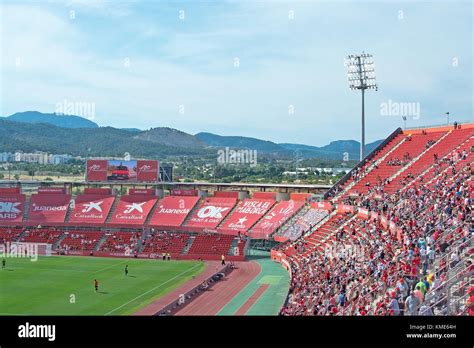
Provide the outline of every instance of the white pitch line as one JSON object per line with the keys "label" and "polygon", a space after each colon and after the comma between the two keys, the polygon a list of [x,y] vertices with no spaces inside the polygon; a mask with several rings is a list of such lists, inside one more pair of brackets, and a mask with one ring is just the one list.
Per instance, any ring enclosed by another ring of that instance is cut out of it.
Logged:
{"label": "white pitch line", "polygon": [[117,263],[103,268],[98,270],[92,273],[95,273],[93,274],[101,272],[114,267],[127,262],[128,261],[124,261]]}
{"label": "white pitch line", "polygon": [[106,316],[129,304],[147,294],[157,289],[173,280],[190,271],[194,269],[199,266],[201,265],[199,264],[197,264],[189,269],[171,278],[159,285],[153,288],[138,296],[122,305],[112,310],[105,314],[105,316]]}

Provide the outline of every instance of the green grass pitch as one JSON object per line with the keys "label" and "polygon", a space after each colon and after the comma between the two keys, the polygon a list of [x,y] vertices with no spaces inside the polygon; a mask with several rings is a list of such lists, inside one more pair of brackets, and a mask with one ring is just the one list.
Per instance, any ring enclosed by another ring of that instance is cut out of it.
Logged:
{"label": "green grass pitch", "polygon": [[[206,264],[196,261],[173,261],[88,257],[50,256],[52,257],[41,257],[35,262],[25,258],[7,258],[6,270],[0,270],[0,315],[130,315],[162,296],[175,289],[204,270]],[[94,284],[94,278],[99,281],[99,292],[95,293]],[[129,275],[125,277],[124,268],[128,263]]]}

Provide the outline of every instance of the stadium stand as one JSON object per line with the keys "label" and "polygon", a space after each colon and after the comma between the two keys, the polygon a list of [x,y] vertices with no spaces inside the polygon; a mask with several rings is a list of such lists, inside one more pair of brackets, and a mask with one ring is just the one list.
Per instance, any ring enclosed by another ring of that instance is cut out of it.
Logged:
{"label": "stadium stand", "polygon": [[204,255],[208,254],[215,255],[228,255],[230,248],[235,237],[230,235],[212,234],[200,234],[196,235],[189,250],[189,254],[194,255]]}
{"label": "stadium stand", "polygon": [[24,229],[20,228],[7,227],[5,228],[0,228],[0,243],[2,243],[18,241],[18,239],[23,230]]}
{"label": "stadium stand", "polygon": [[308,236],[284,243],[272,250],[272,257],[288,269],[292,278],[288,299],[281,311],[281,315],[454,315],[473,314],[468,302],[473,290],[472,237],[474,227],[472,216],[473,185],[472,170],[474,125],[466,125],[462,128],[410,130],[396,136],[373,157],[373,161],[357,168],[346,182],[341,183],[334,199],[337,210]]}
{"label": "stadium stand", "polygon": [[23,235],[21,239],[22,242],[31,243],[41,243],[54,244],[63,233],[63,231],[59,229],[53,228],[45,228],[41,229],[25,229]]}
{"label": "stadium stand", "polygon": [[282,242],[289,240],[295,240],[302,236],[305,233],[312,229],[315,225],[328,216],[328,211],[324,210],[315,209],[311,208],[294,223],[288,226],[283,230],[278,232],[275,240]]}
{"label": "stadium stand", "polygon": [[122,253],[126,255],[132,255],[136,253],[138,249],[138,242],[141,236],[141,232],[113,232],[115,233],[106,234],[106,238],[99,247],[98,251],[102,252],[115,253]]}
{"label": "stadium stand", "polygon": [[59,251],[63,252],[70,255],[78,253],[80,254],[84,251],[92,251],[104,235],[104,232],[100,231],[89,231],[73,230],[67,232],[65,237],[60,243],[59,247]]}
{"label": "stadium stand", "polygon": [[147,236],[143,243],[144,245],[142,251],[143,253],[158,254],[159,257],[163,253],[170,253],[174,257],[183,253],[184,249],[188,243],[190,235],[186,233],[181,233],[162,231],[153,231]]}

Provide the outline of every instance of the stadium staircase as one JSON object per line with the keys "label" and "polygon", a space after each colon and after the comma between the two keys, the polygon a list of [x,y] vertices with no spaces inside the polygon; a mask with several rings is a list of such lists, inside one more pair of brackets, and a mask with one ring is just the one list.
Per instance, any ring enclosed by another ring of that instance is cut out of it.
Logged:
{"label": "stadium staircase", "polygon": [[326,223],[331,217],[336,215],[338,213],[335,211],[333,211],[314,225],[313,228],[309,229],[306,233],[303,234],[303,237],[309,236],[310,235],[320,227]]}
{"label": "stadium staircase", "polygon": [[28,221],[29,215],[29,210],[30,206],[31,196],[26,196],[25,199],[23,215],[23,222]]}
{"label": "stadium staircase", "polygon": [[62,241],[66,238],[67,234],[66,231],[63,230],[63,232],[59,237],[53,244],[52,246],[52,250],[57,250],[59,247]]}
{"label": "stadium staircase", "polygon": [[107,239],[109,235],[113,233],[114,232],[104,232],[102,236],[98,241],[94,247],[93,250],[95,252],[99,251],[100,248]]}
{"label": "stadium staircase", "polygon": [[317,250],[320,252],[324,252],[324,248],[326,244],[330,244],[332,240],[335,241],[336,234],[340,231],[358,216],[355,214],[351,216],[344,216],[345,222],[339,225],[339,221],[336,220],[338,214],[335,214],[310,235],[304,238],[305,242],[313,246],[313,250]]}
{"label": "stadium staircase", "polygon": [[[69,204],[67,209],[65,218],[64,222],[69,222],[70,220],[70,216],[73,210],[74,210],[75,198],[71,196],[70,204]],[[73,201],[74,203],[72,203]]]}
{"label": "stadium staircase", "polygon": [[185,226],[187,225],[189,221],[198,209],[202,201],[202,199],[201,199],[196,202],[196,203],[190,211],[186,217],[181,225],[181,226]]}
{"label": "stadium staircase", "polygon": [[[406,140],[406,136],[402,132],[393,139],[377,154],[372,158],[372,162],[363,169],[363,173],[361,177],[356,180],[350,179],[342,186],[342,190],[336,195],[334,197],[331,201],[336,201],[341,198],[354,186],[360,181],[364,179],[366,175],[367,175],[390,155],[400,147]],[[390,149],[385,153],[383,151],[387,149]]]}
{"label": "stadium staircase", "polygon": [[186,245],[183,249],[181,253],[182,254],[188,254],[189,250],[190,250],[194,241],[196,237],[194,234],[189,236],[191,237],[188,240]]}
{"label": "stadium staircase", "polygon": [[377,183],[377,178],[387,178],[399,171],[402,166],[388,165],[388,161],[395,158],[402,159],[405,153],[409,153],[411,158],[415,158],[426,150],[426,145],[428,141],[438,141],[443,136],[445,132],[434,132],[423,135],[424,134],[407,135],[412,138],[410,141],[405,140],[396,150],[392,151],[390,157],[386,156],[384,161],[380,161],[376,168],[375,168],[368,173],[352,187],[352,190],[360,194],[367,194],[369,187],[371,187]]}
{"label": "stadium staircase", "polygon": [[140,237],[137,241],[137,245],[138,245],[137,251],[138,253],[142,252],[143,249],[145,245],[144,241],[146,241],[151,232],[152,231],[148,228],[144,228],[143,231],[143,232]]}
{"label": "stadium staircase", "polygon": [[224,226],[226,222],[229,218],[234,212],[242,201],[238,200],[231,210],[229,212],[221,222],[216,226],[216,230],[218,230],[223,226]]}
{"label": "stadium staircase", "polygon": [[456,132],[456,138],[450,137],[454,132],[450,131],[445,134],[439,139],[431,146],[425,150],[411,161],[410,163],[403,167],[389,178],[390,183],[384,186],[384,191],[390,193],[401,187],[400,183],[394,181],[396,178],[406,171],[412,175],[417,176],[422,171],[433,164],[434,164],[434,158],[433,156],[435,153],[442,157],[454,146],[453,139],[456,143],[459,139]]}
{"label": "stadium staircase", "polygon": [[[420,173],[414,176],[412,180],[402,188],[402,192],[403,191],[410,187],[415,183],[421,180],[428,184],[450,169],[448,163],[445,161],[449,161],[450,157],[456,152],[461,152],[465,150],[469,153],[471,146],[474,146],[474,137],[471,136],[456,147],[454,149],[443,156],[440,156],[438,162],[442,170],[436,175],[436,163],[432,162],[430,166],[422,168]],[[463,163],[467,161],[465,160]]]}
{"label": "stadium staircase", "polygon": [[115,196],[114,201],[111,207],[107,217],[105,221],[105,223],[109,223],[112,218],[117,206],[118,205],[121,198],[121,196]]}
{"label": "stadium staircase", "polygon": [[151,220],[156,210],[159,206],[161,199],[158,199],[153,206],[150,211],[145,221],[144,226],[149,226]]}
{"label": "stadium staircase", "polygon": [[13,242],[18,242],[22,241],[25,236],[26,232],[26,229],[22,229],[22,231],[21,232]]}

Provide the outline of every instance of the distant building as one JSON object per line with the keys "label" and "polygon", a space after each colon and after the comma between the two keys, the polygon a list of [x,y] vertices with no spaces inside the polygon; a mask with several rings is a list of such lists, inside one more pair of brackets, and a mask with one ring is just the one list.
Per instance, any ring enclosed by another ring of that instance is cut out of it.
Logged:
{"label": "distant building", "polygon": [[18,152],[12,153],[6,152],[0,153],[0,162],[23,162],[27,163],[48,164],[62,164],[67,162],[72,159],[72,156],[67,154],[49,154],[45,152],[23,153],[25,152],[16,151]]}

